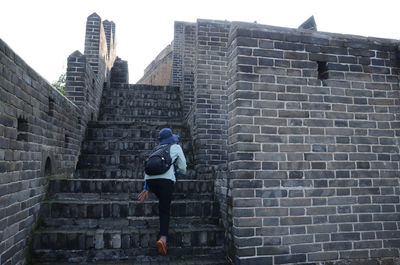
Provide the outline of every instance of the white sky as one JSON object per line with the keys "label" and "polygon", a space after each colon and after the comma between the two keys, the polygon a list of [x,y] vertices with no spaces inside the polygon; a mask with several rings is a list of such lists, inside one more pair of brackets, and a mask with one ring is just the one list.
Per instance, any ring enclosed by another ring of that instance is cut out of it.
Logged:
{"label": "white sky", "polygon": [[197,18],[206,19],[251,22],[255,21],[259,24],[296,28],[313,14],[319,31],[396,39],[400,39],[399,0],[327,0],[218,0],[107,0],[0,0],[0,37],[20,56],[43,77],[52,83],[65,71],[68,56],[76,50],[83,52],[86,18],[95,11],[104,20],[114,21],[116,25],[117,56],[128,61],[130,76],[130,83],[134,83],[141,77],[146,66],[155,58],[157,54],[173,40],[174,21],[195,22]]}

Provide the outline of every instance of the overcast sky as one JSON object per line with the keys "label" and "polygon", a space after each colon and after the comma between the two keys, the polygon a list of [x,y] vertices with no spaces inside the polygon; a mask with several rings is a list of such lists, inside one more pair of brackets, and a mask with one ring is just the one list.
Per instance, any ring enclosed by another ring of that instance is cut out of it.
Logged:
{"label": "overcast sky", "polygon": [[214,0],[112,0],[0,0],[0,38],[4,41],[20,56],[43,77],[52,83],[65,71],[68,56],[76,50],[83,52],[86,18],[95,11],[104,20],[114,21],[116,25],[117,55],[129,63],[130,83],[135,83],[143,74],[143,70],[157,55],[165,47],[173,40],[174,21],[195,22],[197,18],[206,19],[252,22],[269,25],[296,28],[313,14],[319,31],[396,39],[400,39],[400,23],[399,14],[400,0],[333,0],[329,1],[315,0]]}

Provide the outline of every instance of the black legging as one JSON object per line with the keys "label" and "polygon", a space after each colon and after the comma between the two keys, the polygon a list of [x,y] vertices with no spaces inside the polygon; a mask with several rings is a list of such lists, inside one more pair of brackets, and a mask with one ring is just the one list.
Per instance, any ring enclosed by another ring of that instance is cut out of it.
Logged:
{"label": "black legging", "polygon": [[168,236],[169,223],[170,215],[170,207],[172,198],[172,194],[174,189],[174,182],[170,180],[166,179],[152,179],[146,181],[151,191],[156,195],[159,200],[159,207],[160,229],[160,236]]}

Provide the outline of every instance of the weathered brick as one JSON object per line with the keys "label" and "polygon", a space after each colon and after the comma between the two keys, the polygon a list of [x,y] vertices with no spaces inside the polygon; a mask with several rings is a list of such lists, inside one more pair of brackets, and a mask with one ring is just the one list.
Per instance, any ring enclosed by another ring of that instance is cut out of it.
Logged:
{"label": "weathered brick", "polygon": [[353,250],[349,251],[340,251],[340,257],[344,259],[365,259],[369,257],[368,251],[358,251]]}
{"label": "weathered brick", "polygon": [[257,47],[258,42],[257,41],[256,39],[242,37],[238,37],[237,39],[236,37],[237,46],[255,47]]}
{"label": "weathered brick", "polygon": [[308,260],[311,261],[319,261],[334,260],[338,259],[338,253],[336,252],[327,252],[325,251],[321,253],[312,253],[308,254]]}
{"label": "weathered brick", "polygon": [[262,49],[254,49],[253,51],[253,55],[256,56],[260,57],[275,58],[283,58],[283,52],[281,51],[272,50]]}
{"label": "weathered brick", "polygon": [[306,261],[306,255],[304,254],[300,254],[296,255],[292,255],[280,256],[274,256],[275,264],[282,264],[295,263],[293,264],[304,262]]}
{"label": "weathered brick", "polygon": [[266,246],[264,247],[258,247],[257,250],[257,254],[260,255],[276,255],[289,254],[289,247],[285,246]]}
{"label": "weathered brick", "polygon": [[289,233],[289,228],[287,227],[263,227],[261,228],[256,228],[256,235],[265,236],[271,236],[288,235]]}
{"label": "weathered brick", "polygon": [[322,250],[322,246],[319,244],[304,244],[306,245],[302,245],[292,246],[291,249],[291,253],[303,253],[318,252]]}
{"label": "weathered brick", "polygon": [[334,242],[330,243],[325,243],[323,244],[323,248],[325,251],[340,250],[345,250],[352,249],[352,245],[351,242]]}

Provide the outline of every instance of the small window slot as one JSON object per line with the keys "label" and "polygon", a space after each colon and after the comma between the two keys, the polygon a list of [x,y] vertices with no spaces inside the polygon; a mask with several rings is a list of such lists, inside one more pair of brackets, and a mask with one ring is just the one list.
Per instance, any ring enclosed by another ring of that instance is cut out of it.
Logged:
{"label": "small window slot", "polygon": [[29,126],[27,120],[21,117],[19,117],[17,123],[17,140],[20,141],[28,141],[28,136]]}
{"label": "small window slot", "polygon": [[65,134],[65,140],[64,147],[67,148],[68,148],[68,145],[70,141],[70,136],[67,134]]}
{"label": "small window slot", "polygon": [[54,114],[54,106],[55,104],[54,99],[53,99],[49,97],[48,100],[48,105],[49,109],[48,114],[49,116],[53,116]]}
{"label": "small window slot", "polygon": [[318,67],[318,78],[319,80],[323,80],[328,79],[327,62],[323,61],[317,61]]}

